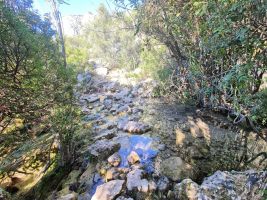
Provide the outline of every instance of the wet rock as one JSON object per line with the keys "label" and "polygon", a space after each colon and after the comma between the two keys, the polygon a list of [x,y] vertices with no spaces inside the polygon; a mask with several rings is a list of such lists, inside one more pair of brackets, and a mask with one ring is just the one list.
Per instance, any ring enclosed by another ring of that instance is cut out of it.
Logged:
{"label": "wet rock", "polygon": [[118,195],[119,195],[122,189],[122,187],[125,181],[123,180],[114,180],[103,184],[97,187],[96,191],[92,198],[92,200],[112,200]]}
{"label": "wet rock", "polygon": [[73,193],[69,194],[62,196],[56,199],[59,200],[77,200],[78,196],[78,194],[76,193]]}
{"label": "wet rock", "polygon": [[160,167],[160,173],[165,176],[169,178],[174,181],[182,180],[182,179],[186,178],[191,177],[192,167],[188,164],[187,164],[179,157],[171,157],[163,161]]}
{"label": "wet rock", "polygon": [[163,151],[166,149],[166,145],[164,144],[159,144],[158,146],[158,150]]}
{"label": "wet rock", "polygon": [[140,122],[130,121],[124,121],[118,124],[118,128],[122,130],[130,133],[134,133],[141,134],[146,132],[152,129],[151,128],[151,127]]}
{"label": "wet rock", "polygon": [[170,181],[169,183],[169,181],[167,177],[163,176],[161,176],[157,183],[158,190],[161,191],[166,191],[168,189]]}
{"label": "wet rock", "polygon": [[198,197],[199,185],[194,182],[190,179],[185,179],[180,183],[179,183],[174,186],[174,193],[176,198],[181,199],[194,200],[198,200]]}
{"label": "wet rock", "polygon": [[88,151],[90,155],[99,159],[104,159],[111,155],[112,154],[118,151],[120,147],[121,146],[119,142],[116,142],[111,140],[103,139],[104,140],[99,140],[95,142],[95,143],[90,146],[89,145]]}
{"label": "wet rock", "polygon": [[132,152],[127,156],[127,159],[130,164],[134,164],[138,162],[140,162],[140,158],[138,154],[134,151],[130,151]]}
{"label": "wet rock", "polygon": [[119,166],[120,162],[121,162],[121,158],[119,154],[117,153],[115,153],[109,157],[108,160],[109,164],[110,164],[115,167]]}
{"label": "wet rock", "polygon": [[130,191],[135,190],[137,190],[141,192],[147,193],[149,188],[149,184],[147,179],[142,179],[143,175],[144,175],[144,171],[140,169],[135,169],[127,174],[127,181],[126,185],[128,190]]}

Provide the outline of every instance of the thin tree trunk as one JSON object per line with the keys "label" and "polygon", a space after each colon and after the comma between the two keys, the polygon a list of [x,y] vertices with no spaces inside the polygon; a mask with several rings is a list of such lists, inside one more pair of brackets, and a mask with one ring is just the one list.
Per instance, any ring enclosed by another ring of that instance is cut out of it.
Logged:
{"label": "thin tree trunk", "polygon": [[58,10],[57,5],[55,0],[49,0],[49,1],[51,4],[52,10],[55,20],[57,28],[60,41],[61,45],[61,52],[63,59],[65,69],[67,66],[66,57],[65,46],[63,32],[62,25],[62,21],[60,13]]}

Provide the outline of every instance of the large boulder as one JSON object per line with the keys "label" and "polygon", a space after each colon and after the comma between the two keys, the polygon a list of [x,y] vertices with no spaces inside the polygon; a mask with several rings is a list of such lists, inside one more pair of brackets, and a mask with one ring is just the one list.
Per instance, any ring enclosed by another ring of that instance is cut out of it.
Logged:
{"label": "large boulder", "polygon": [[106,159],[106,158],[119,150],[121,145],[119,144],[121,143],[117,142],[111,140],[103,139],[104,140],[99,140],[95,142],[95,143],[90,146],[89,145],[88,151],[90,155],[96,158],[101,160],[102,159]]}
{"label": "large boulder", "polygon": [[127,181],[126,185],[128,190],[131,191],[133,190],[141,192],[146,193],[148,192],[156,189],[155,186],[156,188],[155,184],[153,184],[146,179],[143,178],[144,174],[144,170],[138,169],[134,169],[134,170],[129,172],[127,175]]}
{"label": "large boulder", "polygon": [[114,180],[103,184],[97,187],[96,191],[91,200],[112,200],[118,195],[119,195],[122,189],[122,187],[125,181],[123,180]]}
{"label": "large boulder", "polygon": [[96,170],[94,165],[90,164],[87,167],[87,168],[82,174],[79,178],[78,183],[79,181],[80,188],[82,188],[86,191],[90,191],[94,184],[95,184],[95,180],[94,179],[96,175]]}
{"label": "large boulder", "polygon": [[186,179],[179,183],[174,186],[175,199],[187,200],[208,199],[224,200],[226,199],[259,200],[264,199],[264,192],[267,188],[267,171],[257,172],[253,171],[237,172],[228,172],[216,171],[212,176],[205,178],[203,182],[200,186],[195,183],[190,179]]}
{"label": "large boulder", "polygon": [[174,181],[182,180],[182,179],[191,177],[192,175],[192,167],[188,164],[183,161],[180,157],[171,157],[165,160],[164,160],[160,167],[160,173],[165,176],[169,178]]}

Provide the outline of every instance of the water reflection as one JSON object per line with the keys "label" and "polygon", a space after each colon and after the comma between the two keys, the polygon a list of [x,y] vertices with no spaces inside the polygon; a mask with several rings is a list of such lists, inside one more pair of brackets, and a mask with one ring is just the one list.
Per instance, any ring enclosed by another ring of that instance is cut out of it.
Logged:
{"label": "water reflection", "polygon": [[158,151],[152,148],[153,139],[149,137],[142,136],[136,135],[132,135],[134,136],[126,137],[122,137],[119,139],[121,144],[121,148],[120,148],[119,152],[118,152],[122,159],[120,166],[121,167],[129,167],[129,164],[127,160],[127,156],[132,152],[130,151],[135,151],[139,156],[141,160],[141,164],[144,165],[145,170],[149,173],[152,173],[154,170],[153,161],[152,163],[153,159],[157,155]]}
{"label": "water reflection", "polygon": [[94,180],[93,181],[93,185],[90,189],[89,195],[90,194],[92,196],[95,194],[97,187],[103,184],[104,184],[105,181],[104,180],[99,174],[95,174]]}

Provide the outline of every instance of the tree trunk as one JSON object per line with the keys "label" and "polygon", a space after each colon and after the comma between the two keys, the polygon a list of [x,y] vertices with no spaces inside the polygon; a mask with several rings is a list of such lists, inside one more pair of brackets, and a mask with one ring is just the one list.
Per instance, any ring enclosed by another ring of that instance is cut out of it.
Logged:
{"label": "tree trunk", "polygon": [[51,4],[52,10],[55,20],[56,24],[59,37],[61,45],[61,52],[63,59],[65,69],[67,66],[66,58],[65,47],[63,32],[62,25],[62,21],[60,12],[58,10],[57,5],[55,0],[49,0],[49,1]]}

